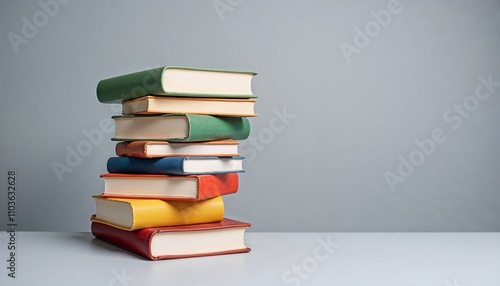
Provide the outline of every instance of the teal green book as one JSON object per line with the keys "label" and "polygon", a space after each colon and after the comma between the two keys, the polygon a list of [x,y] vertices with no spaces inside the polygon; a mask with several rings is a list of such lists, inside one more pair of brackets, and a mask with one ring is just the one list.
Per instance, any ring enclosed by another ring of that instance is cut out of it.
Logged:
{"label": "teal green book", "polygon": [[248,138],[250,131],[250,125],[247,117],[225,117],[206,115],[184,114],[165,114],[161,115],[121,115],[112,117],[115,122],[115,134],[112,141],[138,141],[143,140],[177,142],[195,142],[227,139],[242,140]]}
{"label": "teal green book", "polygon": [[167,66],[132,73],[101,80],[98,84],[96,92],[98,100],[103,103],[117,103],[149,95],[156,95],[190,97],[242,98],[255,98],[252,92],[251,85],[251,81],[256,72],[215,69],[208,69],[187,67]]}

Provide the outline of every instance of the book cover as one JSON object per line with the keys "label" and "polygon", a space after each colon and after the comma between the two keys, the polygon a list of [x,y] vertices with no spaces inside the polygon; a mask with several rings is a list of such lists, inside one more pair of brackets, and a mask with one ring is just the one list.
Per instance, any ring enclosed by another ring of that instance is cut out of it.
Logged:
{"label": "book cover", "polygon": [[106,224],[127,231],[153,227],[170,226],[215,222],[219,222],[223,219],[224,209],[223,201],[221,196],[202,201],[170,201],[154,199],[137,199],[115,198],[104,198],[100,196],[93,196],[96,203],[96,213],[91,217],[91,221]]}
{"label": "book cover", "polygon": [[129,198],[151,198],[169,200],[201,201],[219,196],[236,193],[239,185],[238,173],[216,174],[192,175],[183,176],[152,174],[133,174],[111,173],[109,174],[102,174],[101,177],[104,181],[104,190],[101,196],[106,197]]}
{"label": "book cover", "polygon": [[247,223],[224,218],[221,222],[171,227],[147,228],[134,231],[125,231],[97,222],[92,222],[91,227],[91,231],[94,237],[134,253],[152,260],[156,260],[197,257],[215,255],[243,253],[251,250],[245,245],[244,238],[245,229],[251,225]]}
{"label": "book cover", "polygon": [[182,157],[147,158],[121,157],[110,157],[107,162],[107,172],[112,173],[152,174],[179,175],[208,174],[219,174],[226,173],[243,172],[242,163],[244,157],[189,157],[186,156]]}
{"label": "book cover", "polygon": [[186,67],[166,66],[122,75],[102,80],[98,83],[96,92],[98,100],[103,103],[120,103],[124,101],[148,95],[165,95],[172,96],[205,97],[238,98],[249,98],[256,97],[252,94],[251,87],[251,79],[257,73],[249,71],[238,71],[215,69],[192,68]]}
{"label": "book cover", "polygon": [[115,121],[115,134],[112,140],[117,141],[137,141],[152,140],[175,142],[194,142],[226,139],[241,140],[248,138],[250,131],[250,125],[247,117],[222,117],[206,115],[186,114],[166,114],[162,115],[131,115],[111,116]]}
{"label": "book cover", "polygon": [[224,140],[216,140],[200,142],[191,142],[183,143],[179,142],[155,141],[134,141],[118,142],[115,147],[115,152],[117,156],[123,156],[143,158],[153,158],[175,156],[207,156],[230,157],[236,157],[240,155],[238,151],[238,141],[230,139]]}

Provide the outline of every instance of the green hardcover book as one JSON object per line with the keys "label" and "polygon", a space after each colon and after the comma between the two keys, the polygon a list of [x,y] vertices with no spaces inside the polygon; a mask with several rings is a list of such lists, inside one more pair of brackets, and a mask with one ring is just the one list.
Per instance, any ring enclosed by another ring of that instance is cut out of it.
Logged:
{"label": "green hardcover book", "polygon": [[166,114],[162,115],[124,115],[111,117],[115,120],[115,134],[112,140],[117,141],[137,141],[142,140],[180,142],[194,142],[226,139],[243,140],[249,137],[250,127],[248,119],[244,117],[222,117],[206,115],[184,114]]}
{"label": "green hardcover book", "polygon": [[102,80],[98,83],[97,90],[97,96],[99,101],[103,103],[118,103],[148,95],[160,95],[190,97],[245,98],[256,98],[251,89],[251,80],[256,73],[248,71],[240,71],[209,69],[182,67],[168,66],[123,75]]}

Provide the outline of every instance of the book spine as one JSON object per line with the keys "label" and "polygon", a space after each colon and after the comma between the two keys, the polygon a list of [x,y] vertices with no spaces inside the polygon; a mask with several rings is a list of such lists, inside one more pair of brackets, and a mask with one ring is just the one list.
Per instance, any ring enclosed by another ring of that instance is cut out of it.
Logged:
{"label": "book spine", "polygon": [[199,141],[204,141],[225,139],[242,140],[248,138],[250,131],[250,127],[248,119],[244,117],[223,117],[204,115],[199,115],[185,114],[189,122],[189,133],[187,138],[178,140],[172,140],[173,142],[186,141],[194,142]]}
{"label": "book spine", "polygon": [[118,142],[115,146],[115,152],[117,156],[127,156],[132,157],[147,158],[148,156],[146,150],[147,144],[149,144],[145,141],[132,141],[130,142]]}
{"label": "book spine", "polygon": [[150,241],[153,233],[146,231],[128,231],[122,230],[103,224],[96,222],[91,222],[91,231],[94,237],[104,241],[115,245],[125,249],[152,260],[158,260],[151,255],[150,248]]}
{"label": "book spine", "polygon": [[107,169],[109,173],[122,173],[145,174],[153,174],[176,175],[185,175],[184,168],[183,169],[185,157],[177,157],[155,158],[145,158],[123,157],[110,157],[107,162]]}
{"label": "book spine", "polygon": [[205,175],[199,176],[199,189],[198,196],[197,200],[204,200],[212,198],[218,196],[236,193],[238,189],[239,183],[238,174],[234,173],[227,173],[229,174],[209,175]]}
{"label": "book spine", "polygon": [[141,97],[150,94],[165,94],[162,87],[161,79],[164,67],[160,67],[144,71],[137,72],[119,76],[102,80],[98,83],[96,92],[98,100],[102,103],[120,103],[123,101]]}

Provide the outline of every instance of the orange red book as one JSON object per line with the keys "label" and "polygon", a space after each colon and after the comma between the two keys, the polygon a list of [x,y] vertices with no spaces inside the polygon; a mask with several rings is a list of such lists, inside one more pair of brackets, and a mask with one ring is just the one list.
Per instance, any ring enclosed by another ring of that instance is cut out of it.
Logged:
{"label": "orange red book", "polygon": [[[120,135],[113,138],[117,142],[115,150],[116,156],[108,159],[108,173],[102,174],[104,188],[101,193],[93,196],[97,210],[91,217],[91,231],[96,238],[118,246],[128,251],[152,260],[183,258],[249,252],[250,248],[245,245],[244,232],[251,224],[225,218],[223,196],[237,193],[239,185],[238,177],[243,171],[241,165],[243,159],[238,152],[238,140],[245,140],[249,133],[249,122],[246,117],[257,116],[253,111],[242,112],[237,104],[250,102],[255,103],[255,97],[250,90],[237,96],[244,99],[234,100],[235,95],[228,93],[215,94],[213,90],[202,92],[198,89],[197,94],[190,96],[188,91],[182,94],[183,106],[192,113],[178,114],[168,113],[170,109],[164,95],[153,90],[143,96],[145,101],[153,102],[156,98],[164,104],[161,110],[141,110],[139,115],[118,116],[129,120],[120,126]],[[151,74],[144,71],[99,81],[98,87],[105,83],[109,88],[104,91],[98,88],[98,99],[108,95],[116,97],[111,101],[99,101],[121,103],[125,111],[137,102],[141,102],[142,96],[133,99],[117,96],[139,88],[122,79],[127,78],[137,83],[146,82],[142,78]],[[182,71],[194,82],[208,75],[224,77],[227,85],[234,85],[231,80],[246,76],[248,80],[257,73],[222,70],[186,68]],[[225,97],[236,103],[233,107],[227,105],[222,117],[220,110],[213,111],[209,108],[204,108],[204,102],[224,101]],[[190,126],[187,134],[182,133],[186,128],[186,117]],[[159,123],[151,118],[170,118]],[[164,133],[173,135],[157,136]]]}
{"label": "orange red book", "polygon": [[171,200],[200,201],[212,198],[218,196],[236,193],[238,189],[239,181],[237,173],[217,174],[187,175],[183,176],[179,175],[145,174],[131,174],[109,173],[100,175],[105,182],[102,197],[156,199]]}

